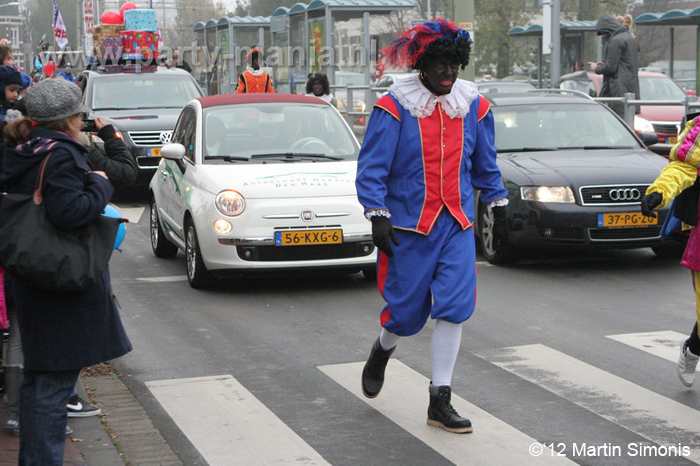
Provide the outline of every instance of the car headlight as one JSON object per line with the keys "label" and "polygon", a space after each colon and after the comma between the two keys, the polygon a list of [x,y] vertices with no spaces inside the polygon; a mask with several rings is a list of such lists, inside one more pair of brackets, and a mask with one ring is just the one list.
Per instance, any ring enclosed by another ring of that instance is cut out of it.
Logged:
{"label": "car headlight", "polygon": [[654,128],[652,124],[649,120],[643,118],[635,115],[634,120],[634,130],[638,132],[655,132]]}
{"label": "car headlight", "polygon": [[216,207],[223,215],[230,216],[239,216],[245,209],[245,200],[241,194],[232,190],[221,191],[216,197],[215,202]]}
{"label": "car headlight", "polygon": [[557,187],[537,186],[529,187],[525,186],[520,188],[521,192],[521,197],[523,200],[532,201],[556,203],[575,203],[573,192],[570,187]]}

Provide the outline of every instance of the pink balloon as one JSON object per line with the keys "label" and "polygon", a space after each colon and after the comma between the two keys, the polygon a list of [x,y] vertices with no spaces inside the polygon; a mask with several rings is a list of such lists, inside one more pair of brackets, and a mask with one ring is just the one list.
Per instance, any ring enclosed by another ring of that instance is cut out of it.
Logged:
{"label": "pink balloon", "polygon": [[122,24],[123,22],[120,14],[117,11],[109,10],[104,12],[103,12],[101,16],[101,20],[102,24]]}
{"label": "pink balloon", "polygon": [[119,14],[120,14],[123,19],[123,15],[126,10],[137,9],[137,6],[132,2],[125,2],[120,8]]}

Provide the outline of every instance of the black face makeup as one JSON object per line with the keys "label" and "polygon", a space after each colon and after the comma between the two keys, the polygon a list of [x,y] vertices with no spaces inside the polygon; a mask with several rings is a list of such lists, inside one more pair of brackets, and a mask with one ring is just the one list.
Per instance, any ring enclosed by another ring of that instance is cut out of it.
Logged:
{"label": "black face makeup", "polygon": [[459,74],[460,64],[458,63],[449,61],[445,59],[440,59],[435,61],[428,67],[421,71],[421,80],[432,93],[439,95],[449,94]]}

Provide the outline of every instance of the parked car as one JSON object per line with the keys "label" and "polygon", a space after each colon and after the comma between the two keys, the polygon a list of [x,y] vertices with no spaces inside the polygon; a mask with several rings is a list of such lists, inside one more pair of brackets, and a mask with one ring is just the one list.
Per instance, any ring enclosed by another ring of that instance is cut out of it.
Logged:
{"label": "parked car", "polygon": [[380,78],[376,81],[375,87],[387,88],[394,84],[400,80],[406,78],[414,76],[419,72],[415,71],[411,71],[401,72],[390,71],[382,74]]}
{"label": "parked car", "polygon": [[362,272],[369,277],[375,276],[376,253],[371,236],[371,223],[365,219],[354,186],[359,145],[348,125],[335,108],[317,98],[290,94],[228,94],[195,99],[185,106],[175,128],[173,142],[162,149],[163,158],[150,184],[150,229],[152,250],[157,257],[173,257],[180,248],[185,252],[188,281],[193,288],[204,288],[210,284],[213,277],[248,271],[264,271],[285,269],[338,268]]}
{"label": "parked car", "polygon": [[[347,110],[347,91],[344,86],[360,86],[365,84],[365,76],[363,73],[346,71],[336,71],[334,74],[335,78],[334,85],[344,87],[334,87],[332,91],[337,100],[338,110],[342,112]],[[366,104],[365,91],[361,90],[353,90],[353,112],[366,112]],[[366,116],[353,116],[354,125],[365,127]]]}
{"label": "parked car", "polygon": [[535,89],[536,87],[529,83],[525,82],[505,81],[491,80],[489,81],[481,81],[476,83],[480,94],[485,94],[498,92],[501,93],[513,93],[526,92],[531,89]]}
{"label": "parked car", "polygon": [[[685,114],[685,108],[681,106],[640,106],[641,113],[636,117],[634,126],[636,131],[654,132],[658,135],[660,143],[669,144],[675,144],[680,130],[680,124]],[[680,100],[684,101],[689,94],[672,78],[662,73],[645,71],[639,71],[640,95],[641,100]],[[593,72],[580,71],[561,76],[560,89],[571,89],[583,91],[593,97],[599,96],[601,90],[603,77]]]}
{"label": "parked car", "polygon": [[644,147],[656,142],[657,136],[652,133],[635,134],[606,106],[591,99],[570,94],[531,91],[526,94],[488,94],[495,121],[495,143],[504,184],[508,190],[509,204],[506,208],[510,240],[504,244],[494,243],[492,213],[477,201],[476,234],[486,259],[495,265],[516,259],[520,250],[543,248],[632,248],[651,247],[658,255],[664,255],[677,246],[659,235],[668,210],[662,208],[656,218],[643,217],[640,211],[640,202],[646,190],[668,162]]}
{"label": "parked car", "polygon": [[98,70],[84,71],[79,77],[78,83],[83,93],[82,103],[89,109],[90,118],[102,117],[107,118],[115,127],[131,151],[145,179],[150,180],[160,160],[160,150],[163,145],[170,142],[174,126],[184,105],[193,98],[201,97],[203,93],[193,77],[185,70],[151,66],[129,67],[115,64],[106,66]]}

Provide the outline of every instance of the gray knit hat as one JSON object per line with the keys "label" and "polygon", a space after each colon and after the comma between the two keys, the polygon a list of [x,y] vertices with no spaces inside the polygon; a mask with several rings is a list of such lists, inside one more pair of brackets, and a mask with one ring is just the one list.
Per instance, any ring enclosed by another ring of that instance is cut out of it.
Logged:
{"label": "gray knit hat", "polygon": [[80,89],[76,84],[61,78],[53,78],[43,80],[36,84],[31,86],[24,98],[27,110],[28,117],[34,121],[41,122],[58,121],[81,113],[85,113],[89,111],[85,106],[81,104],[81,93]]}

